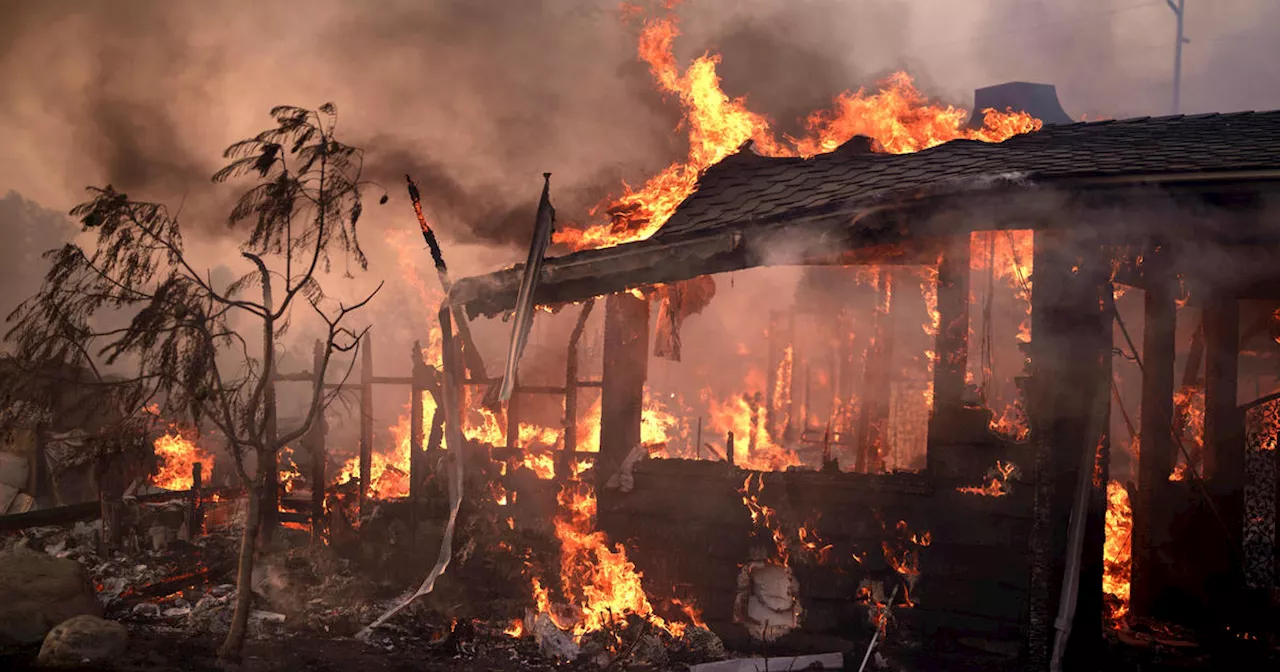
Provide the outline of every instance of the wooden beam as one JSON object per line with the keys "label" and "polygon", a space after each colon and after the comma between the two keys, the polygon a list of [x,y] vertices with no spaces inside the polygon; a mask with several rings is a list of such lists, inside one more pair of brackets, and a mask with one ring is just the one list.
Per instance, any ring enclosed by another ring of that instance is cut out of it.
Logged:
{"label": "wooden beam", "polygon": [[1176,446],[1173,433],[1176,336],[1176,280],[1167,248],[1145,255],[1143,268],[1146,279],[1142,353],[1143,374],[1139,437],[1138,495],[1133,505],[1131,608],[1135,616],[1151,616],[1151,608],[1161,587],[1167,584],[1167,569],[1160,563],[1158,549],[1169,542],[1155,504],[1167,500],[1160,495],[1168,486],[1168,478],[1176,461]]}
{"label": "wooden beam", "polygon": [[611,295],[606,299],[604,332],[603,379],[601,402],[600,454],[597,463],[598,493],[605,482],[621,465],[626,456],[642,440],[640,431],[643,409],[643,396],[647,375],[650,306],[647,300],[625,293]]}
{"label": "wooden beam", "polygon": [[[35,527],[72,525],[77,522],[100,518],[102,511],[101,502],[95,501],[36,510],[23,513],[0,516],[0,533],[16,531]],[[137,502],[181,501],[191,499],[191,490],[158,493],[138,496]],[[201,496],[210,497],[216,495],[223,498],[237,497],[243,495],[243,490],[239,488],[204,488]]]}

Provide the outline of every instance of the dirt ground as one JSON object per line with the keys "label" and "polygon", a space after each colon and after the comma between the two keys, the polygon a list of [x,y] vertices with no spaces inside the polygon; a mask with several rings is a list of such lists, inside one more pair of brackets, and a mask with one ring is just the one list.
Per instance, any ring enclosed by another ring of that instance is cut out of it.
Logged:
{"label": "dirt ground", "polygon": [[[480,637],[459,646],[448,642],[399,645],[389,650],[375,643],[367,643],[351,638],[338,638],[307,633],[298,633],[276,638],[246,642],[245,658],[235,672],[286,672],[299,671],[336,672],[388,672],[505,671],[551,669],[555,666],[541,660],[532,642]],[[134,626],[130,628],[129,651],[112,666],[82,669],[106,672],[212,672],[225,670],[217,665],[216,652],[220,639],[190,632]],[[0,655],[0,669],[13,671],[42,669],[34,666],[39,646]]]}

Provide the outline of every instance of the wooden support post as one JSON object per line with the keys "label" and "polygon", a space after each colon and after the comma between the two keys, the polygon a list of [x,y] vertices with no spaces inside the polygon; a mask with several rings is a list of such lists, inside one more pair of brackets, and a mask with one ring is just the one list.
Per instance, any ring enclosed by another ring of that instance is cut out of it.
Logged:
{"label": "wooden support post", "polygon": [[[779,367],[785,354],[781,342],[779,311],[770,311],[768,330],[768,341],[766,361],[768,367],[766,375],[765,406],[765,429],[772,436],[782,436],[775,424],[776,420],[775,409],[776,402],[775,395],[778,384]],[[700,453],[701,448],[700,443],[697,448]]]}
{"label": "wooden support post", "polygon": [[556,472],[556,476],[567,478],[570,473],[571,463],[577,447],[579,371],[579,350],[581,339],[595,302],[593,297],[584,303],[570,337],[567,349],[565,384],[562,454]]}
{"label": "wooden support post", "polygon": [[188,539],[193,539],[200,535],[203,525],[202,493],[203,485],[203,465],[199,462],[195,462],[192,467],[192,488],[190,492],[190,497],[187,526]]}
{"label": "wooden support post", "polygon": [[939,315],[939,327],[936,337],[936,350],[937,360],[934,373],[934,412],[955,410],[961,406],[964,391],[967,366],[969,321],[970,234],[963,234],[949,239],[940,256],[937,279],[937,308]]}
{"label": "wooden support post", "polygon": [[1206,544],[1206,551],[1212,555],[1205,567],[1208,573],[1204,583],[1222,587],[1239,585],[1243,534],[1243,491],[1245,479],[1245,460],[1243,416],[1238,407],[1239,304],[1230,292],[1215,291],[1204,302],[1205,377],[1204,460],[1204,474],[1210,494],[1226,527],[1225,537]]}
{"label": "wooden support post", "polygon": [[1243,451],[1239,445],[1232,445],[1231,440],[1239,438],[1237,403],[1239,331],[1239,309],[1235,298],[1228,295],[1219,295],[1206,300],[1205,309],[1206,382],[1205,419],[1205,476],[1216,492],[1230,492],[1242,489],[1244,470]]}
{"label": "wooden support post", "polygon": [[1168,571],[1159,561],[1158,549],[1169,542],[1156,504],[1167,500],[1161,495],[1168,490],[1168,478],[1176,460],[1176,444],[1173,438],[1176,312],[1175,281],[1167,251],[1158,250],[1144,259],[1144,277],[1146,281],[1142,353],[1143,371],[1140,423],[1140,443],[1137,499],[1133,504],[1131,611],[1138,617],[1151,616],[1151,608],[1162,586],[1167,584]]}
{"label": "wooden support post", "polygon": [[936,291],[939,326],[935,339],[936,362],[934,372],[933,408],[930,413],[926,452],[927,471],[934,474],[936,461],[940,457],[936,447],[948,437],[956,415],[963,406],[968,354],[970,283],[970,233],[950,237],[944,246],[939,258]]}
{"label": "wooden support post", "polygon": [[[1098,242],[1068,231],[1037,231],[1035,237],[1031,356],[1033,375],[1027,383],[1029,413],[1036,453],[1029,624],[1030,670],[1047,667],[1060,607],[1068,546],[1068,523],[1081,468],[1093,469],[1095,465],[1081,462],[1082,448],[1087,444],[1096,446],[1101,436],[1089,436],[1091,427],[1105,428],[1091,416],[1099,406],[1093,396],[1107,372],[1104,362],[1111,356],[1112,322],[1106,295],[1110,267]],[[1065,660],[1067,669],[1097,669],[1101,642],[1103,559],[1094,541],[1104,532],[1105,516],[1104,497],[1090,497],[1085,522],[1085,549],[1091,551],[1081,557],[1077,599]]]}
{"label": "wooden support post", "polygon": [[426,379],[426,366],[423,360],[420,341],[415,341],[411,355],[411,366],[413,383],[411,390],[409,471],[410,491],[409,496],[412,503],[417,504],[419,499],[421,474],[421,454],[424,448],[425,432],[424,410]]}
{"label": "wooden support post", "polygon": [[734,433],[730,431],[727,435],[726,442],[726,462],[732,468],[735,464],[735,440]]}
{"label": "wooden support post", "polygon": [[649,323],[650,307],[648,300],[626,293],[610,295],[606,300],[601,402],[600,454],[596,466],[599,493],[606,480],[617,472],[626,456],[641,442],[641,429],[644,389],[647,376]]}
{"label": "wooden support post", "polygon": [[435,396],[436,402],[436,409],[433,415],[431,429],[428,441],[427,451],[429,454],[441,449],[444,438],[444,426],[446,418],[443,408],[443,394]]}
{"label": "wooden support post", "polygon": [[865,394],[857,432],[858,450],[854,469],[861,474],[879,470],[884,452],[887,448],[887,423],[890,407],[892,359],[892,276],[890,267],[881,267],[877,287],[879,296],[874,318],[874,342],[867,355],[864,377]]}
{"label": "wooden support post", "polygon": [[361,397],[359,459],[359,486],[358,509],[361,518],[368,513],[367,500],[370,487],[373,434],[373,357],[371,332],[366,331],[361,347]]}

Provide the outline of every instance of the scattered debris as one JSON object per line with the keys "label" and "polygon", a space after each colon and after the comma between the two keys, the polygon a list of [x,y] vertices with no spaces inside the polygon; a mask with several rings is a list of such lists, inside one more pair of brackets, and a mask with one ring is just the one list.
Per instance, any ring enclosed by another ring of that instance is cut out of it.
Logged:
{"label": "scattered debris", "polygon": [[840,653],[827,653],[829,654],[764,658],[743,658],[696,665],[690,667],[690,672],[767,672],[771,670],[781,670],[844,669],[844,656]]}

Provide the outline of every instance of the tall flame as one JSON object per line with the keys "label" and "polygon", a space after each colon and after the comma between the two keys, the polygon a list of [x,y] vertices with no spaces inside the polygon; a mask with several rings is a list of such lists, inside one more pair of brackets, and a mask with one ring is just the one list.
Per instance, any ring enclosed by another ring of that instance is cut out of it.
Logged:
{"label": "tall flame", "polygon": [[167,490],[177,491],[188,490],[193,487],[192,468],[197,463],[201,464],[205,479],[211,476],[214,462],[213,456],[199,447],[185,432],[172,425],[165,434],[155,440],[153,444],[155,454],[158,459],[157,472],[150,478],[153,486]]}
{"label": "tall flame", "polygon": [[689,149],[686,159],[670,165],[637,190],[625,184],[622,196],[600,206],[611,220],[582,229],[567,228],[557,231],[553,241],[577,249],[605,247],[650,237],[670,218],[679,204],[695,191],[698,179],[705,170],[736,151],[750,139],[759,153],[771,156],[811,156],[831,151],[858,134],[874,139],[884,151],[895,153],[915,152],[958,139],[999,142],[1018,134],[1038,130],[1042,123],[1028,114],[984,110],[984,128],[973,130],[966,128],[968,112],[957,108],[930,103],[906,73],[898,72],[882,82],[879,92],[846,92],[836,97],[831,110],[816,112],[808,116],[806,137],[777,140],[767,118],[748,109],[745,97],[731,98],[721,88],[717,68],[721,57],[709,53],[698,57],[682,73],[673,52],[673,43],[680,34],[674,15],[646,20],[639,39],[639,57],[647,63],[661,91],[676,97],[683,109]]}
{"label": "tall flame", "polygon": [[1130,596],[1132,511],[1127,490],[1118,481],[1110,481],[1107,486],[1108,507],[1105,518],[1104,572],[1103,583],[1104,594],[1109,597],[1107,619],[1114,627],[1119,627],[1128,612]]}

